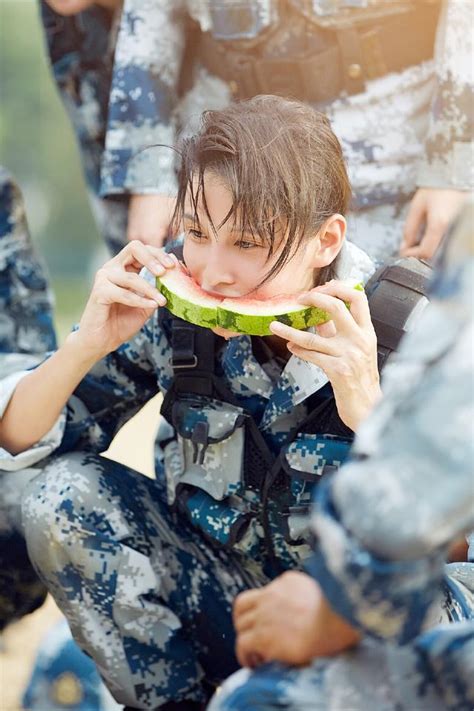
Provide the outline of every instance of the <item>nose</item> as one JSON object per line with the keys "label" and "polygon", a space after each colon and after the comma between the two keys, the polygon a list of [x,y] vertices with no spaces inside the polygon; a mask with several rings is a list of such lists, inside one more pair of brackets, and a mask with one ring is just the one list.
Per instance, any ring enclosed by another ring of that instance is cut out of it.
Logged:
{"label": "nose", "polygon": [[225,294],[229,287],[235,285],[236,281],[234,270],[228,253],[218,244],[213,244],[211,248],[208,250],[203,268],[201,280],[201,285],[204,290],[213,291]]}

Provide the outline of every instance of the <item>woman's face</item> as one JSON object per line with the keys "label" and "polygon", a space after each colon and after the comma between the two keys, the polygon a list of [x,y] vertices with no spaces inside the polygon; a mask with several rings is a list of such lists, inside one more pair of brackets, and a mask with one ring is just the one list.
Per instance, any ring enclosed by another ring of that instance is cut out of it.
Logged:
{"label": "woman's face", "polygon": [[[232,193],[215,174],[205,174],[205,191],[207,207],[217,234],[213,230],[202,204],[198,204],[199,226],[195,224],[192,208],[188,205],[184,218],[184,260],[192,276],[206,292],[224,297],[238,297],[247,296],[264,300],[284,294],[295,295],[313,288],[315,269],[333,261],[342,244],[342,239],[335,254],[327,257],[326,263],[321,262],[321,251],[327,251],[320,242],[319,234],[306,240],[295,255],[274,277],[257,288],[278,258],[282,244],[281,240],[270,260],[268,260],[268,248],[263,242],[259,243],[250,234],[247,239],[233,223],[232,217],[219,228],[232,206]],[[220,335],[238,335],[218,329]]]}

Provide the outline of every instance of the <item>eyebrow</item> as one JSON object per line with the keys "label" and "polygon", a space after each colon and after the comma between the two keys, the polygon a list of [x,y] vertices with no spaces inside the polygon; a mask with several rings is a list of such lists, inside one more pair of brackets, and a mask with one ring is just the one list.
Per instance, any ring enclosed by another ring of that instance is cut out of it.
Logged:
{"label": "eyebrow", "polygon": [[[200,226],[199,216],[197,215],[193,215],[189,213],[185,212],[184,214],[183,212],[183,219],[185,219],[191,222]],[[249,231],[248,230],[242,231],[238,229],[232,229],[231,232],[237,232],[243,235],[253,236],[253,234]]]}

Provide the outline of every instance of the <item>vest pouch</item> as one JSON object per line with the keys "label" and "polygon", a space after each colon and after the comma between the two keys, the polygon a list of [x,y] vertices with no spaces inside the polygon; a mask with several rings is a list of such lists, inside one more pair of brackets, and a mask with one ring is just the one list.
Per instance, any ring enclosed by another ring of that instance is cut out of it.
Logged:
{"label": "vest pouch", "polygon": [[201,490],[185,487],[178,492],[179,506],[186,514],[194,526],[198,528],[216,545],[232,548],[241,542],[247,532],[255,513],[242,511],[226,502],[216,501],[205,492]]}
{"label": "vest pouch", "polygon": [[241,490],[243,464],[245,415],[244,410],[233,405],[209,398],[193,396],[192,398],[181,398],[174,402],[172,409],[172,423],[177,437],[164,448],[164,464],[168,490],[168,500],[172,504],[176,497],[176,488],[181,485],[196,487],[206,492],[214,499],[218,501]]}
{"label": "vest pouch", "polygon": [[294,546],[309,539],[310,530],[309,525],[311,509],[315,488],[321,477],[337,470],[347,458],[352,442],[335,436],[300,433],[295,440],[285,447],[280,456],[281,470],[280,477],[286,480],[286,484],[289,489],[291,501],[286,511],[286,529],[284,533],[286,541]]}
{"label": "vest pouch", "polygon": [[238,0],[219,0],[209,4],[210,22],[211,26],[210,31],[214,38],[218,40],[230,41],[255,39],[272,25],[277,18],[278,12],[276,0]]}

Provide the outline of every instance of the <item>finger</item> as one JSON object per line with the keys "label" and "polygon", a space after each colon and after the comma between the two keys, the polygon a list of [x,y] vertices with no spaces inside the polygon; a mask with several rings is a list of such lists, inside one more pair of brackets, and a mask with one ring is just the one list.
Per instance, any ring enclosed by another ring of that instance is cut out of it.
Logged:
{"label": "finger", "polygon": [[256,625],[258,621],[256,611],[252,610],[236,616],[234,622],[234,626],[237,633],[242,633],[249,630],[253,629]]}
{"label": "finger", "polygon": [[251,632],[246,632],[237,636],[236,649],[236,655],[239,662],[242,667],[254,668],[264,661],[264,655],[261,650],[257,649],[255,635]]}
{"label": "finger", "polygon": [[123,271],[124,270],[114,270],[109,273],[109,280],[116,284],[116,285],[134,292],[149,299],[156,301],[160,306],[164,306],[166,303],[166,299],[156,287],[149,283],[142,277],[135,273]]}
{"label": "finger", "polygon": [[288,350],[294,355],[321,368],[331,382],[337,378],[348,374],[347,367],[343,358],[322,354],[312,350],[305,349],[293,344],[288,344]]}
{"label": "finger", "polygon": [[414,247],[404,250],[402,256],[405,257],[414,257],[418,259],[421,259],[422,249],[419,245]]}
{"label": "finger", "polygon": [[335,356],[339,355],[339,342],[334,338],[329,339],[312,332],[298,330],[276,321],[270,323],[270,330],[276,335],[288,341],[288,348],[292,345],[296,345],[308,351],[322,353],[329,355]]}
{"label": "finger", "polygon": [[252,589],[239,594],[234,601],[233,610],[233,616],[235,622],[236,617],[255,608],[256,605],[260,598],[262,590],[258,589]]}
{"label": "finger", "polygon": [[425,218],[426,210],[425,201],[417,200],[415,196],[410,205],[404,227],[403,236],[403,240],[400,247],[400,253],[403,257],[405,249],[415,246],[419,242],[419,238],[422,225]]}
{"label": "finger", "polygon": [[326,312],[331,317],[327,320],[333,320],[338,334],[342,333],[347,334],[353,333],[356,323],[345,303],[341,299],[325,293],[318,287],[307,293],[302,295],[298,298],[298,302],[300,303],[319,308]]}
{"label": "finger", "polygon": [[336,335],[337,331],[334,323],[332,320],[318,326],[317,331],[318,335],[324,338],[330,338]]}
{"label": "finger", "polygon": [[153,311],[158,307],[157,301],[141,296],[133,292],[118,286],[111,282],[107,283],[96,296],[98,303],[107,304],[112,304],[116,303],[136,308],[141,308]]}
{"label": "finger", "polygon": [[419,249],[418,258],[423,259],[431,259],[435,254],[446,232],[447,224],[441,220],[434,219],[428,222],[427,228],[419,245]]}
{"label": "finger", "polygon": [[[322,293],[334,297],[343,301],[346,307],[349,305],[349,310],[351,315],[358,325],[363,329],[370,327],[371,328],[372,324],[367,296],[363,290],[354,288],[355,287],[339,280],[331,280],[331,281],[317,288],[315,293]],[[310,295],[314,292],[309,292]]]}
{"label": "finger", "polygon": [[123,265],[127,265],[138,272],[142,267],[146,267],[150,272],[156,276],[162,276],[167,268],[173,268],[177,262],[172,255],[168,254],[161,249],[150,245],[146,245],[136,239],[127,245],[117,256],[117,261]]}

